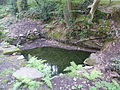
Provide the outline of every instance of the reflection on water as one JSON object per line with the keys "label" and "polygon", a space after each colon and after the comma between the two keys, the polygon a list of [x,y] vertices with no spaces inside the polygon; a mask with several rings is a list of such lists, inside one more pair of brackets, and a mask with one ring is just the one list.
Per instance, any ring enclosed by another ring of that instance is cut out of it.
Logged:
{"label": "reflection on water", "polygon": [[23,51],[24,55],[27,56],[29,55],[27,54],[33,55],[31,56],[36,56],[39,58],[37,59],[42,59],[47,60],[47,63],[44,65],[50,66],[52,71],[52,75],[57,75],[55,74],[63,73],[63,71],[66,67],[70,66],[70,62],[74,61],[76,64],[83,64],[83,62],[90,54],[91,53],[80,51],[76,51],[61,49],[57,48],[45,47],[43,48],[38,48],[25,51]]}

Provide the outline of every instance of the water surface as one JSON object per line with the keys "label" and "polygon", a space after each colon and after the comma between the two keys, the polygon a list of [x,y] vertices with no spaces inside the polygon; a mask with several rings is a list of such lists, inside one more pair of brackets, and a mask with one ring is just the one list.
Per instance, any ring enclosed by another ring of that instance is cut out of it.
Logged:
{"label": "water surface", "polygon": [[39,58],[37,59],[42,59],[47,60],[47,63],[46,64],[50,66],[51,66],[52,74],[55,75],[60,73],[64,73],[63,71],[66,67],[70,66],[70,62],[74,61],[76,64],[83,64],[83,62],[88,56],[89,58],[90,53],[81,51],[75,51],[62,49],[58,48],[44,47],[45,48],[40,48],[32,49],[24,51],[23,52],[25,56],[29,56],[27,55],[29,54],[33,56],[37,56]]}

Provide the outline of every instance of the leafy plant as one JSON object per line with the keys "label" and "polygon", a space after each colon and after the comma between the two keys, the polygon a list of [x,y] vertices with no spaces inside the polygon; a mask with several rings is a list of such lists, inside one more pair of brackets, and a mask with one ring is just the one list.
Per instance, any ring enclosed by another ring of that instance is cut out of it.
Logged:
{"label": "leafy plant", "polygon": [[45,83],[46,84],[51,88],[52,88],[51,77],[51,71],[50,67],[49,67],[43,64],[47,61],[45,60],[41,60],[43,59],[38,60],[37,57],[33,56],[33,58],[30,54],[28,57],[29,60],[27,65],[25,66],[29,67],[36,68],[36,69],[44,74],[44,77],[42,78],[43,82],[38,82],[25,77],[26,78],[21,78],[23,79],[19,78],[21,79],[15,83],[14,86],[15,90],[23,85],[25,86],[26,84],[26,88],[27,86],[29,90],[34,90],[41,84]]}
{"label": "leafy plant", "polygon": [[0,19],[3,18],[9,14],[9,10],[10,6],[8,5],[0,5]]}
{"label": "leafy plant", "polygon": [[0,72],[0,76],[3,76],[9,74],[13,72],[13,69],[5,69],[4,71]]}
{"label": "leafy plant", "polygon": [[30,79],[25,77],[26,78],[22,78],[20,79],[19,77],[19,80],[17,80],[13,87],[13,90],[17,90],[21,87],[24,86],[30,90],[35,90],[37,87],[38,89],[41,83]]}
{"label": "leafy plant", "polygon": [[49,66],[45,66],[44,63],[47,61],[45,60],[41,60],[43,59],[38,60],[37,57],[33,56],[35,57],[33,57],[29,55],[29,58],[28,65],[26,66],[36,68],[37,69],[45,75],[45,78],[44,76],[43,80],[49,87],[53,87],[52,86],[50,79],[51,81],[51,68]]}
{"label": "leafy plant", "polygon": [[56,0],[55,1],[53,0],[35,0],[36,2],[37,3],[30,7],[30,8],[27,12],[18,14],[19,17],[23,16],[28,17],[32,18],[30,17],[33,16],[31,17],[35,19],[39,19],[43,21],[47,21],[53,18],[60,12],[61,14],[61,9],[60,2]]}
{"label": "leafy plant", "polygon": [[63,70],[69,72],[68,74],[73,76],[77,76],[80,75],[76,72],[84,67],[81,65],[76,65],[76,63],[74,61],[69,63],[72,65],[68,67]]}
{"label": "leafy plant", "polygon": [[104,81],[98,82],[95,83],[95,86],[91,87],[90,90],[96,90],[100,89],[109,90],[120,90],[120,85],[116,82],[118,81],[113,80],[112,82],[108,82]]}
{"label": "leafy plant", "polygon": [[109,67],[112,68],[110,69],[115,71],[119,73],[120,73],[120,59],[115,58],[110,61],[112,61],[109,65]]}
{"label": "leafy plant", "polygon": [[[0,60],[0,63],[5,62],[2,60]],[[1,57],[1,56],[0,55],[0,57]]]}
{"label": "leafy plant", "polygon": [[76,86],[72,86],[72,90],[74,90],[79,89],[83,87],[83,85],[74,85]]}
{"label": "leafy plant", "polygon": [[96,69],[95,69],[90,73],[86,72],[82,74],[82,76],[90,80],[93,80],[101,76],[103,74],[100,72],[96,71]]}

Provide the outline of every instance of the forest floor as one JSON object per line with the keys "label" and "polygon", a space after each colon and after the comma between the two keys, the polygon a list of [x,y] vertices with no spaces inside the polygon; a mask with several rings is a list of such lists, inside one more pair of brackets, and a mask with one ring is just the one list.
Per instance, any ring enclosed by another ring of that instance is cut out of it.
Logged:
{"label": "forest floor", "polygon": [[[12,73],[21,67],[25,65],[25,61],[23,60],[18,60],[18,57],[20,57],[20,55],[6,55],[0,54],[0,90],[10,90],[10,89],[12,86],[15,80],[12,76]],[[87,90],[90,86],[91,82],[88,82],[90,81],[86,79],[82,79],[77,77],[71,77],[64,75],[62,76],[57,76],[52,79],[53,89],[54,90],[71,90],[72,86],[78,85],[82,84],[85,85],[83,89],[83,90]],[[99,52],[99,54],[97,54],[100,59],[102,63],[99,64],[98,67],[103,69],[103,70],[105,73],[104,69],[108,67],[103,67],[107,65],[108,65],[111,59],[115,58],[120,59],[120,49],[119,45],[120,47],[120,42],[117,42],[115,43],[110,44],[110,46],[106,47],[104,51]],[[105,78],[106,76],[110,76],[112,73],[107,70]],[[120,3],[118,3],[114,6],[120,7]],[[110,10],[109,7],[108,9]],[[45,90],[44,88],[43,90]],[[104,9],[105,11],[105,8]]]}
{"label": "forest floor", "polygon": [[0,52],[1,50],[0,55],[0,90],[11,90],[13,89],[9,89],[12,87],[15,80],[15,79],[12,75],[13,72],[20,68],[20,67],[25,65],[25,60],[21,59],[17,59],[22,55],[3,55],[2,50],[3,46],[0,45]]}

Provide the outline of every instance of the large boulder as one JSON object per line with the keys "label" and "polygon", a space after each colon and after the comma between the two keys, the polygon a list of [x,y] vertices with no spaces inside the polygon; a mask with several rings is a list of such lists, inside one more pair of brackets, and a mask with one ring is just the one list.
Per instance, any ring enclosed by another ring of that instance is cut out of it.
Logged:
{"label": "large boulder", "polygon": [[44,74],[38,71],[37,69],[28,67],[23,67],[21,68],[15,72],[13,74],[14,77],[19,80],[20,79],[28,78],[34,80],[40,81],[43,76],[44,78]]}
{"label": "large boulder", "polygon": [[93,66],[97,64],[99,64],[99,60],[97,59],[99,59],[97,55],[94,53],[92,53],[89,58],[85,59],[84,64],[88,65]]}

